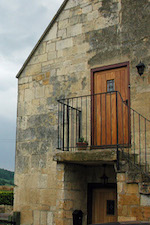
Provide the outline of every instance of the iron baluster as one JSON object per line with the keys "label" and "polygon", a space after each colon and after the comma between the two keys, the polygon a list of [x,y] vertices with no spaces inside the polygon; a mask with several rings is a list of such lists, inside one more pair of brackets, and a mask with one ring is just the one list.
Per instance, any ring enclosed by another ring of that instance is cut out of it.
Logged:
{"label": "iron baluster", "polygon": [[79,134],[79,138],[81,138],[81,111],[79,111],[79,132],[78,130]]}
{"label": "iron baluster", "polygon": [[141,167],[141,120],[140,122],[141,119],[139,114],[139,155],[140,165]]}
{"label": "iron baluster", "polygon": [[112,92],[110,92],[110,124],[111,138],[111,145],[112,143]]}
{"label": "iron baluster", "polygon": [[87,96],[86,98],[86,141],[87,139]]}
{"label": "iron baluster", "polygon": [[107,92],[105,95],[105,143],[107,146],[107,107],[106,100]]}
{"label": "iron baluster", "polygon": [[63,112],[62,107],[63,107],[61,103],[60,102],[61,106],[61,114],[60,121],[61,119],[60,124],[60,148],[62,148],[62,127],[63,117],[62,110]]}
{"label": "iron baluster", "polygon": [[102,94],[100,94],[100,108],[101,114],[100,112],[101,118],[100,122],[101,120],[101,143],[100,143],[102,146]]}
{"label": "iron baluster", "polygon": [[60,141],[59,132],[59,102],[58,104],[58,149],[60,149],[60,144],[59,146]]}
{"label": "iron baluster", "polygon": [[119,162],[119,154],[118,141],[118,100],[117,91],[116,94],[116,132],[117,146],[117,170],[121,169],[118,167],[120,167]]}
{"label": "iron baluster", "polygon": [[129,153],[130,149],[130,111],[129,107],[127,103],[127,99],[125,104],[127,108],[128,116],[128,160],[130,157],[130,151]]}
{"label": "iron baluster", "polygon": [[91,129],[91,144],[94,145],[94,96],[93,94],[90,98],[91,102],[91,126],[92,124]]}
{"label": "iron baluster", "polygon": [[76,111],[75,109],[75,111],[73,110],[74,106],[73,105],[73,100],[75,99],[72,99],[72,103],[71,106],[72,108],[70,110],[71,115],[70,116],[70,122],[71,126],[70,131],[70,136],[69,134],[70,138],[70,146],[72,149],[72,146],[75,146],[75,142],[76,138],[74,137],[75,135],[74,136],[75,130],[75,126],[73,126],[74,122],[74,115]]}
{"label": "iron baluster", "polygon": [[133,141],[134,155],[134,165],[135,163],[135,114],[133,110]]}
{"label": "iron baluster", "polygon": [[[96,138],[95,136],[96,143],[95,143],[97,147],[97,112],[98,114],[97,109],[97,94],[95,97],[95,106],[96,110],[94,111],[96,111],[96,115],[94,116],[95,120],[94,122],[95,122],[94,126],[96,131],[95,134]],[[96,125],[95,126],[95,124],[96,124]]]}
{"label": "iron baluster", "polygon": [[124,103],[122,101],[121,105],[122,103],[122,139],[123,149],[124,151]]}
{"label": "iron baluster", "polygon": [[69,100],[67,100],[67,149],[69,152]]}
{"label": "iron baluster", "polygon": [[[81,118],[80,119],[81,124],[80,127],[80,133],[81,137],[80,135],[81,138],[83,134],[82,133],[82,122],[83,124],[82,117],[82,113],[80,115]],[[83,111],[82,108],[82,102],[83,104],[82,100],[83,98],[81,96],[81,112]]]}
{"label": "iron baluster", "polygon": [[[77,132],[77,141],[75,142],[78,142],[79,136],[79,111],[78,111],[77,116],[77,128],[76,126]],[[77,97],[76,106],[78,110],[78,108],[78,99]]]}
{"label": "iron baluster", "polygon": [[65,135],[65,105],[63,103],[63,152],[64,150],[64,143],[65,139],[64,141]]}
{"label": "iron baluster", "polygon": [[147,136],[146,129],[146,118],[145,121],[145,173],[147,170],[147,152],[146,139],[146,134]]}

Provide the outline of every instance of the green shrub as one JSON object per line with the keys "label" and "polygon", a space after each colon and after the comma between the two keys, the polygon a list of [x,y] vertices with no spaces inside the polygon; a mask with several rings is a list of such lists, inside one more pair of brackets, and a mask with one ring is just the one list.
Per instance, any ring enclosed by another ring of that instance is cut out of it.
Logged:
{"label": "green shrub", "polygon": [[6,185],[8,186],[9,185],[14,185],[14,182],[10,180],[2,179],[0,177],[0,186],[3,185],[1,186]]}
{"label": "green shrub", "polygon": [[14,194],[13,191],[1,191],[0,194],[0,205],[13,205]]}

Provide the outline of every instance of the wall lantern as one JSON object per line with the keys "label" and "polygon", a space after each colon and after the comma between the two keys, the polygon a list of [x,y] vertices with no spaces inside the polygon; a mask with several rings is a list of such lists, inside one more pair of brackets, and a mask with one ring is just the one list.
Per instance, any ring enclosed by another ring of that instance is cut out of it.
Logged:
{"label": "wall lantern", "polygon": [[104,185],[108,183],[108,178],[105,173],[106,164],[103,164],[104,171],[102,176],[100,177],[101,179],[101,181]]}
{"label": "wall lantern", "polygon": [[140,63],[136,66],[137,68],[137,70],[140,76],[144,73],[144,69],[145,67],[144,62],[143,64],[140,60]]}

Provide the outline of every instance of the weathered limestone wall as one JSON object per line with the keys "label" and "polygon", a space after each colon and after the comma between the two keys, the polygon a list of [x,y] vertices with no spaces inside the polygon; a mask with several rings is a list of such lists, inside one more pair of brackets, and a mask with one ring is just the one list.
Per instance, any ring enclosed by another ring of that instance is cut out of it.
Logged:
{"label": "weathered limestone wall", "polygon": [[[87,225],[87,196],[88,184],[91,183],[101,183],[101,175],[102,177],[104,171],[102,166],[89,166],[72,164],[68,164],[58,163],[57,166],[57,179],[58,183],[57,206],[55,221],[56,225],[72,225],[73,218],[72,220],[72,214],[74,210],[81,210],[83,213],[83,225]],[[106,173],[109,178],[109,183],[116,183],[116,175],[113,166],[107,166],[106,169]]]}
{"label": "weathered limestone wall", "polygon": [[125,173],[118,173],[117,176],[117,184],[118,204],[118,221],[149,221],[150,219],[150,197],[149,192],[146,194],[141,191],[141,184],[139,183],[127,183],[127,178]]}
{"label": "weathered limestone wall", "polygon": [[57,203],[57,209],[55,222],[56,224],[65,225],[72,225],[73,218],[72,215],[73,211],[77,209],[77,210],[81,210],[85,213],[84,214],[83,224],[86,224],[86,215],[87,213],[86,208],[87,202],[86,197],[87,193],[86,174],[86,167],[84,166],[76,165],[62,164],[58,164],[57,167],[58,190]]}
{"label": "weathered limestone wall", "polygon": [[[21,224],[36,225],[49,223],[54,225],[54,214],[56,207],[57,184],[56,179],[56,163],[52,159],[57,147],[57,99],[64,97],[78,95],[90,94],[91,83],[90,82],[90,72],[91,68],[114,64],[122,62],[129,61],[130,65],[131,101],[132,107],[150,119],[150,110],[149,106],[150,98],[150,66],[149,68],[150,53],[148,50],[150,42],[149,37],[150,28],[149,17],[149,0],[139,0],[135,1],[129,0],[69,0],[62,12],[51,29],[44,38],[20,76],[18,80],[18,106],[17,129],[16,161],[15,182],[16,186],[15,191],[14,211],[21,211]],[[141,59],[146,66],[145,72],[143,78],[138,75],[135,67]]]}

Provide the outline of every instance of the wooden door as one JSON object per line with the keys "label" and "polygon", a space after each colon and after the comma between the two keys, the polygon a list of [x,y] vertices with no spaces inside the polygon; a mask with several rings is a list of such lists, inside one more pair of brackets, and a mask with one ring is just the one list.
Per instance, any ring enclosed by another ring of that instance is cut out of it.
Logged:
{"label": "wooden door", "polygon": [[92,198],[92,224],[101,223],[112,222],[116,222],[117,220],[117,207],[116,194],[116,190],[114,189],[93,189]]}
{"label": "wooden door", "polygon": [[128,69],[126,66],[119,68],[106,70],[104,71],[99,71],[94,73],[93,84],[94,88],[93,95],[94,93],[93,102],[93,146],[115,146],[117,143],[117,126],[118,128],[118,143],[126,146],[129,142],[130,122],[129,109],[127,105],[129,105],[129,86]]}

